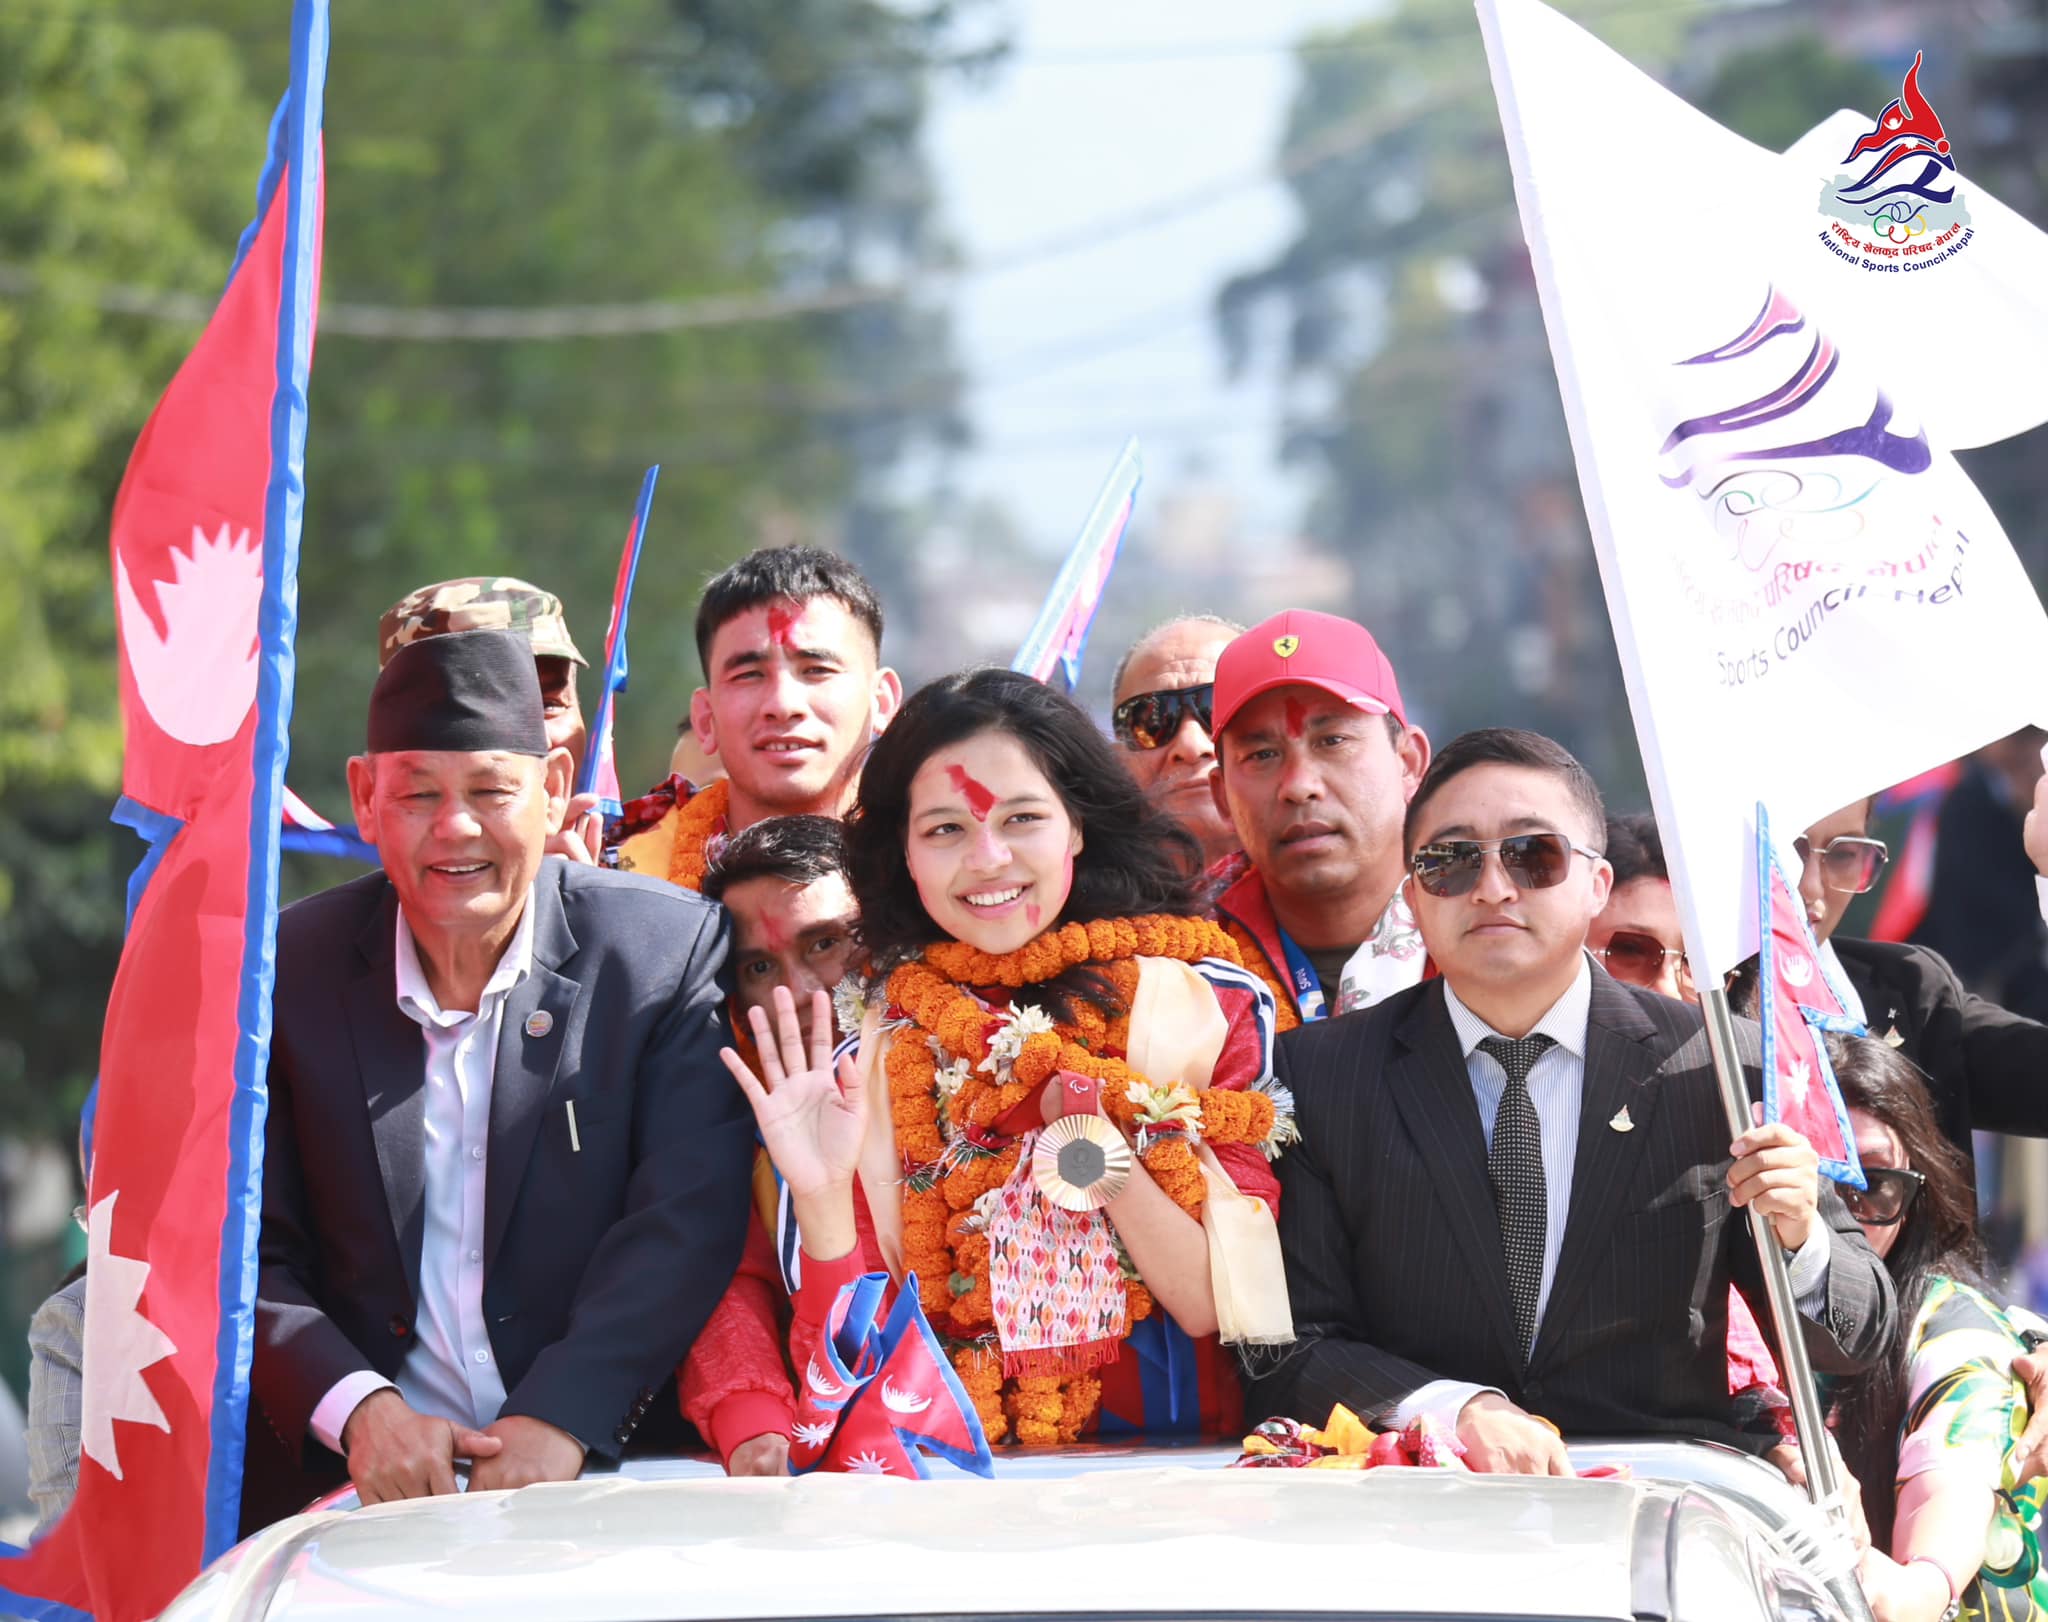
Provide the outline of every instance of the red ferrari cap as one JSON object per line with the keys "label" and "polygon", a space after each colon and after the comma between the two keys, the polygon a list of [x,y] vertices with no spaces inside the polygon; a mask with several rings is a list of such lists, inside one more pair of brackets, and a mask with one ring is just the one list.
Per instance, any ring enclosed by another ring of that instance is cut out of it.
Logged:
{"label": "red ferrari cap", "polygon": [[1374,715],[1391,713],[1405,724],[1405,715],[1393,669],[1371,634],[1358,623],[1314,610],[1286,610],[1240,635],[1224,648],[1216,669],[1213,702],[1213,733],[1219,736],[1242,706],[1273,688],[1295,684],[1318,687]]}

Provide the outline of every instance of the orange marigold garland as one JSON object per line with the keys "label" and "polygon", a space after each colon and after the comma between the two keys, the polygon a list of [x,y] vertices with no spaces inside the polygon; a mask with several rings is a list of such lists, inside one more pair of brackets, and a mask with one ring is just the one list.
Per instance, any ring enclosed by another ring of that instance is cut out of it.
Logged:
{"label": "orange marigold garland", "polygon": [[921,960],[954,985],[1001,986],[1013,989],[1051,979],[1069,968],[1136,957],[1171,958],[1189,962],[1212,956],[1239,963],[1239,950],[1221,926],[1207,919],[1151,914],[1135,918],[1069,923],[1043,934],[1014,952],[993,955],[960,941],[944,941],[927,948]]}
{"label": "orange marigold garland", "polygon": [[1047,1445],[1074,1438],[1062,1438],[1060,1422],[1066,1407],[1061,1388],[1065,1375],[1021,1376],[1006,1381],[1003,1403],[1019,1442],[1030,1445]]}
{"label": "orange marigold garland", "polygon": [[[1008,1433],[1025,1442],[1072,1441],[1080,1435],[1100,1405],[1100,1381],[1085,1373],[1003,1379],[1003,1354],[995,1343],[986,1220],[989,1199],[1016,1171],[1022,1143],[1003,1143],[996,1124],[1063,1069],[1095,1077],[1106,1115],[1137,1141],[1147,1171],[1185,1211],[1199,1218],[1206,1192],[1194,1142],[1265,1144],[1275,1129],[1275,1101],[1266,1094],[1157,1086],[1124,1062],[1141,957],[1242,962],[1246,957],[1221,927],[1207,920],[1159,916],[1064,925],[1011,954],[989,954],[959,942],[940,943],[889,975],[884,995],[893,1015],[901,1017],[885,1066],[891,1114],[904,1167],[905,1262],[918,1276],[927,1316],[959,1342],[951,1356],[992,1442]],[[1020,989],[1084,964],[1103,972],[1120,1012],[1110,1016],[1085,1003],[1063,1024],[1038,1008],[1010,1008],[994,1014],[964,988],[974,986]],[[1156,1309],[1150,1291],[1126,1269],[1126,1321],[1136,1324]]]}
{"label": "orange marigold garland", "polygon": [[1004,1407],[1002,1357],[991,1339],[956,1345],[951,1354],[952,1364],[977,1412],[990,1444],[1000,1442],[1008,1432],[1009,1421]]}
{"label": "orange marigold garland", "polygon": [[708,851],[711,841],[724,830],[729,811],[730,783],[722,778],[699,790],[675,812],[677,821],[667,877],[671,883],[700,892],[708,864]]}

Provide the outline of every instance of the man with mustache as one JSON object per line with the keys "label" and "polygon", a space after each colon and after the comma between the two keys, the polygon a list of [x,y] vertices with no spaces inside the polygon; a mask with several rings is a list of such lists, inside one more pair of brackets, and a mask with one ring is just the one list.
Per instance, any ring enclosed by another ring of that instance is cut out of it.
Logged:
{"label": "man with mustache", "polygon": [[382,869],[309,898],[279,915],[244,1530],[278,1519],[347,1479],[367,1502],[455,1491],[454,1461],[467,1457],[478,1490],[574,1478],[589,1456],[616,1460],[732,1278],[745,1236],[750,1140],[738,1095],[714,1071],[729,929],[716,907],[662,885],[542,856],[569,802],[569,751],[550,741],[529,637],[511,628],[422,636],[393,653],[370,697],[366,752],[348,762],[352,810]]}
{"label": "man with mustache", "polygon": [[1240,635],[1224,648],[1216,666],[1213,715],[1218,752],[1212,794],[1241,840],[1247,865],[1217,900],[1217,915],[1241,946],[1246,964],[1274,986],[1282,1029],[1369,1005],[1423,978],[1426,954],[1403,896],[1402,819],[1430,761],[1430,744],[1421,729],[1409,724],[1390,662],[1365,627],[1331,614],[1289,609]]}

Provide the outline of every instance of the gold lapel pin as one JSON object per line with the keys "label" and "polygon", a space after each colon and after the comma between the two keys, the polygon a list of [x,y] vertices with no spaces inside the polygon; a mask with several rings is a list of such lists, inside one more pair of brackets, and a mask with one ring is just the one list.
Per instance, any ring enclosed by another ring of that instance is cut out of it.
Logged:
{"label": "gold lapel pin", "polygon": [[1895,1049],[1903,1046],[1905,1040],[1894,1024],[1887,1031],[1882,1039],[1887,1046]]}
{"label": "gold lapel pin", "polygon": [[1616,1132],[1625,1133],[1634,1130],[1634,1125],[1628,1108],[1625,1104],[1608,1122],[1610,1129]]}

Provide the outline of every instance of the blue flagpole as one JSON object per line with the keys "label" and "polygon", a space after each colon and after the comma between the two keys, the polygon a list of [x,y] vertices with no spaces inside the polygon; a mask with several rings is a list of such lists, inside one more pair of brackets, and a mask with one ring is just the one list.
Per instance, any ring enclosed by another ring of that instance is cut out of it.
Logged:
{"label": "blue flagpole", "polygon": [[220,1324],[217,1338],[203,1559],[209,1563],[237,1541],[253,1341],[268,1057],[271,1033],[282,806],[294,693],[298,563],[305,499],[304,470],[319,235],[324,91],[330,40],[329,0],[294,0],[291,44],[291,82],[282,114],[286,218],[276,339],[276,384],[271,413],[271,469],[264,510],[264,586],[259,622],[261,643],[243,971],[230,1132],[229,1188],[220,1253]]}

